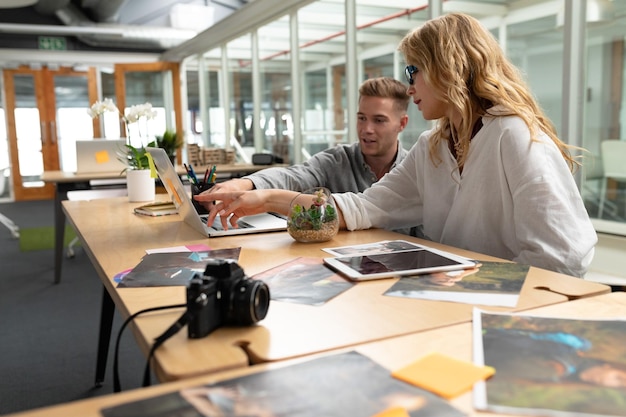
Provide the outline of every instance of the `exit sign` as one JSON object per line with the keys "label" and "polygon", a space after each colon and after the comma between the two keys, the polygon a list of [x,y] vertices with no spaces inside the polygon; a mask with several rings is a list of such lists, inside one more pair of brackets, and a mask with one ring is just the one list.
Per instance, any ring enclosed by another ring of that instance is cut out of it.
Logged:
{"label": "exit sign", "polygon": [[66,39],[63,37],[40,36],[38,39],[38,48],[41,50],[66,50],[67,48],[66,43]]}

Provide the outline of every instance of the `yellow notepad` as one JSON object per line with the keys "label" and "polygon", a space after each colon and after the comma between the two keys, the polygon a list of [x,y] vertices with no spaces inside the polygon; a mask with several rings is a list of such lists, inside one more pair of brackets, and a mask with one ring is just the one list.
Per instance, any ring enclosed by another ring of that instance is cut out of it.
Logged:
{"label": "yellow notepad", "polygon": [[453,398],[470,390],[477,381],[483,380],[489,377],[495,373],[495,369],[488,366],[477,366],[470,362],[460,360],[438,353],[431,353],[404,367],[392,372],[392,376],[399,379],[437,394],[447,399]]}

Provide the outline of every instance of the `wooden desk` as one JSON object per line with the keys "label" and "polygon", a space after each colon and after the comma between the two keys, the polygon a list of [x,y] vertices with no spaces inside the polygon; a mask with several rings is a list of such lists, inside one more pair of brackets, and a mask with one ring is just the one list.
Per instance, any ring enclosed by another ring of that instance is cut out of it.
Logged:
{"label": "wooden desk", "polygon": [[[44,171],[41,178],[44,182],[53,184],[55,187],[54,213],[55,217],[55,257],[54,261],[55,265],[54,282],[59,283],[61,278],[63,255],[63,247],[65,227],[65,216],[61,206],[61,202],[67,199],[67,192],[77,190],[89,190],[94,188],[94,186],[103,186],[93,183],[100,182],[105,182],[111,180],[121,180],[117,187],[125,187],[125,177],[118,172],[90,173],[77,173],[61,171]],[[269,166],[246,164],[223,164],[215,166],[220,181],[243,176],[266,168]],[[177,166],[176,170],[179,175],[186,175],[185,167]],[[194,167],[198,173],[203,173],[207,167]],[[286,166],[282,164],[273,166]]]}
{"label": "wooden desk", "polygon": [[[389,370],[393,370],[403,366],[430,352],[435,351],[463,360],[472,361],[472,326],[470,322],[398,337],[357,346],[355,350],[371,358]],[[186,387],[193,387],[293,363],[293,361],[287,361],[279,364],[259,365],[150,387],[34,410],[13,416],[28,417],[100,417],[99,412],[102,408],[173,392]],[[623,316],[626,309],[626,292],[616,292],[530,310],[525,314],[552,317],[591,319],[614,318]],[[452,404],[470,416],[506,416],[499,414],[474,411],[472,404],[472,394],[468,392],[452,400]],[[336,353],[350,349],[342,349],[331,353]]]}
{"label": "wooden desk", "polygon": [[[387,297],[380,295],[394,283],[395,278],[358,284],[322,306],[310,306],[272,301],[267,318],[255,326],[240,328],[220,328],[203,339],[189,340],[183,330],[156,350],[154,371],[162,382],[245,366],[249,364],[283,360],[470,321],[473,306],[466,304]],[[316,244],[297,243],[285,232],[214,238],[208,240],[185,224],[178,215],[153,218],[134,215],[132,210],[135,205],[122,198],[88,201],[63,201],[63,207],[77,232],[109,295],[124,317],[146,308],[185,303],[185,287],[116,288],[113,278],[119,272],[135,266],[149,248],[205,243],[214,249],[242,247],[239,263],[249,277],[299,256],[316,257],[329,256],[320,248],[356,244],[400,238],[419,242],[480,260],[496,260],[486,256],[382,230],[373,230],[339,233],[332,241]],[[536,268],[530,268],[516,311],[609,292],[608,286]],[[135,321],[136,336],[141,349],[147,353],[154,339],[175,322],[182,313],[182,309],[177,311],[165,311],[138,317]],[[500,311],[512,309],[491,308]]]}
{"label": "wooden desk", "polygon": [[[391,370],[399,368],[415,360],[422,355],[435,351],[466,361],[473,361],[472,352],[472,323],[468,322],[446,328],[440,328],[427,332],[409,335],[380,342],[361,346],[356,349],[361,353],[372,358],[384,367]],[[626,292],[615,292],[597,296],[580,299],[570,302],[547,306],[524,312],[524,314],[537,316],[579,319],[614,319],[624,317],[626,309]],[[477,412],[473,410],[472,401],[472,393],[469,392],[453,400],[453,404],[461,410],[467,410],[471,415],[494,416],[499,414]]]}

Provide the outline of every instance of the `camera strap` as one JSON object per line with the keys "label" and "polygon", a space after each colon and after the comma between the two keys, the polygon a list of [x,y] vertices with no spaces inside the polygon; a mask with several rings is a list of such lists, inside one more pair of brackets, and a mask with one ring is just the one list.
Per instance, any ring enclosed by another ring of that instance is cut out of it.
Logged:
{"label": "camera strap", "polygon": [[[156,307],[141,310],[133,314],[126,319],[119,329],[115,345],[113,369],[113,376],[114,392],[121,392],[121,387],[118,369],[118,365],[119,347],[122,333],[126,326],[138,316],[145,313],[150,312],[178,308],[186,307],[186,304],[182,304],[178,305],[172,305]],[[172,328],[170,328],[160,337],[162,337]],[[176,322],[177,324],[183,317]]]}
{"label": "camera strap", "polygon": [[150,363],[156,349],[160,346],[167,340],[174,335],[190,322],[189,321],[193,315],[187,309],[175,323],[171,326],[162,334],[156,338],[151,348],[147,359],[146,366],[144,372],[143,387],[151,386],[150,369]]}

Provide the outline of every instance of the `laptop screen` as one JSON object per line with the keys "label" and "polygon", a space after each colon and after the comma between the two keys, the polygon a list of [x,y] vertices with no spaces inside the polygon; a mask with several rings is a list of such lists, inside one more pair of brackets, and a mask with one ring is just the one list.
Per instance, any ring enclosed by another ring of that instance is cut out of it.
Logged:
{"label": "laptop screen", "polygon": [[122,172],[127,166],[117,158],[120,151],[124,152],[125,140],[123,139],[115,140],[97,139],[91,140],[76,140],[76,173]]}

